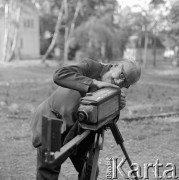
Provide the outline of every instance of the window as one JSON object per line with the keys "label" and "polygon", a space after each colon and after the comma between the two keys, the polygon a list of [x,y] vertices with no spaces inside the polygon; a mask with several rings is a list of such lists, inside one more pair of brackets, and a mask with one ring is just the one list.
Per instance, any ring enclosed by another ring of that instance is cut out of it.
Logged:
{"label": "window", "polygon": [[24,19],[23,25],[24,23],[24,28],[34,28],[34,20],[32,19]]}

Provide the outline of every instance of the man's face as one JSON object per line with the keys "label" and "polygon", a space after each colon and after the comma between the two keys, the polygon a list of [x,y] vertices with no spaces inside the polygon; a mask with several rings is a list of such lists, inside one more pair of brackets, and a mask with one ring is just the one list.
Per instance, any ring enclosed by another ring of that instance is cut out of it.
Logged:
{"label": "man's face", "polygon": [[125,71],[125,67],[126,67],[125,63],[121,63],[115,67],[112,67],[108,72],[103,75],[102,80],[103,81],[118,85],[120,88],[124,87],[128,88],[130,85],[127,80],[127,75]]}

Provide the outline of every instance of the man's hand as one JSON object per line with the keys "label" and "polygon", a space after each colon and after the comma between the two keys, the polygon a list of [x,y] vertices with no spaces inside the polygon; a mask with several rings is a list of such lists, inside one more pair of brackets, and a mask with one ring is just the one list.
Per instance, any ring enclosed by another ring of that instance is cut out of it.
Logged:
{"label": "man's hand", "polygon": [[120,102],[120,110],[123,109],[126,105],[126,98],[125,94],[121,89]]}
{"label": "man's hand", "polygon": [[106,87],[110,87],[119,88],[119,86],[117,86],[117,85],[106,82],[95,80],[97,79],[93,79],[93,81],[92,85],[97,87],[98,89]]}

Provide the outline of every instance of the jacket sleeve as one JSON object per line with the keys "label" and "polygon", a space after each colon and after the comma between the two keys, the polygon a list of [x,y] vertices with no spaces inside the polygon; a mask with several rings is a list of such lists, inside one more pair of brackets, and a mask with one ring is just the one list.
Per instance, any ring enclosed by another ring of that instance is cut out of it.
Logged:
{"label": "jacket sleeve", "polygon": [[63,87],[72,89],[76,90],[80,92],[85,92],[83,93],[89,92],[89,88],[92,86],[92,82],[94,78],[95,80],[97,76],[100,75],[103,66],[101,63],[94,61],[90,59],[87,59],[76,65],[69,66],[60,68],[54,73],[53,79],[56,84]]}

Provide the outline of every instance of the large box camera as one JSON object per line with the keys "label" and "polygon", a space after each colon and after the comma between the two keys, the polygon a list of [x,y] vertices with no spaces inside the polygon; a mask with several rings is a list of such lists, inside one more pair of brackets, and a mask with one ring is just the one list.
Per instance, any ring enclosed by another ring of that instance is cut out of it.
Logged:
{"label": "large box camera", "polygon": [[104,89],[100,89],[92,93],[87,93],[87,95],[81,99],[81,102],[78,111],[78,119],[80,122],[81,126],[85,129],[94,129],[94,130],[98,129],[108,122],[109,121],[116,117],[120,112],[120,89],[114,88],[102,88]]}

